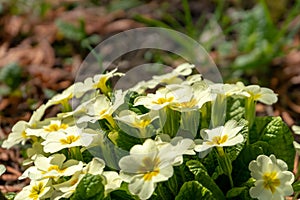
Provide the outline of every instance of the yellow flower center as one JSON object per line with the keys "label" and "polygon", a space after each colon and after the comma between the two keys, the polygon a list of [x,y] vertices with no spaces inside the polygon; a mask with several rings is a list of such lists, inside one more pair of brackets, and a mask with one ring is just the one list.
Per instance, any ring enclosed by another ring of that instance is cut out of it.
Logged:
{"label": "yellow flower center", "polygon": [[164,98],[163,97],[158,99],[157,100],[152,102],[152,103],[156,104],[160,104],[169,103],[173,101],[174,97]]}
{"label": "yellow flower center", "polygon": [[157,169],[151,172],[147,172],[149,173],[144,174],[143,179],[146,181],[150,181],[153,177],[158,175],[159,173],[159,169]]}
{"label": "yellow flower center", "polygon": [[39,195],[44,191],[44,186],[42,182],[41,182],[37,185],[33,186],[30,192],[29,197],[30,198],[34,199],[35,200],[39,199]]}
{"label": "yellow flower center", "polygon": [[68,137],[64,139],[60,139],[60,143],[63,145],[71,144],[77,141],[80,137],[79,136],[69,135],[71,136],[66,136]]}
{"label": "yellow flower center", "polygon": [[22,138],[27,138],[26,132],[24,130],[21,134]]}
{"label": "yellow flower center", "polygon": [[270,190],[273,194],[276,190],[276,186],[277,188],[280,184],[280,180],[277,178],[277,174],[276,172],[273,172],[269,173],[265,173],[263,176],[264,183],[263,184],[264,188]]}
{"label": "yellow flower center", "polygon": [[190,108],[195,107],[196,103],[197,105],[197,100],[196,99],[192,99],[192,100],[188,102],[178,103],[176,106],[184,108]]}
{"label": "yellow flower center", "polygon": [[213,137],[211,142],[207,142],[207,144],[212,145],[219,145],[225,143],[228,139],[228,135],[225,135],[221,137],[219,136],[217,136]]}
{"label": "yellow flower center", "polygon": [[140,169],[141,172],[144,173],[143,179],[146,181],[148,181],[152,180],[153,177],[158,175],[160,171],[158,167],[156,166],[160,163],[160,159],[156,157],[153,161],[150,157],[145,157],[142,162],[143,162],[143,166]]}
{"label": "yellow flower center", "polygon": [[65,129],[69,127],[68,126],[67,124],[56,125],[58,124],[51,124],[47,127],[43,129],[48,132],[53,132],[57,131],[61,129]]}
{"label": "yellow flower center", "polygon": [[54,170],[60,173],[62,173],[67,169],[60,169],[58,165],[54,165],[50,166],[47,170],[48,172]]}
{"label": "yellow flower center", "polygon": [[134,126],[141,128],[144,128],[149,125],[151,121],[149,120],[141,120],[136,122],[135,121]]}
{"label": "yellow flower center", "polygon": [[106,83],[109,77],[105,76],[104,76],[102,77],[101,77],[97,84],[96,83],[95,87],[100,89],[104,94],[108,92],[108,87],[107,89]]}

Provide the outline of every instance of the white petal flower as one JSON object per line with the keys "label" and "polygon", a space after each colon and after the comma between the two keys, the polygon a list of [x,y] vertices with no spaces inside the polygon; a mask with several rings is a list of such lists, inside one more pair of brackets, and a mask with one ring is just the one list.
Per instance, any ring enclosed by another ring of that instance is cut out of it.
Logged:
{"label": "white petal flower", "polygon": [[2,145],[3,148],[10,148],[15,145],[20,143],[25,144],[25,143],[29,138],[26,133],[25,131],[29,126],[29,124],[27,122],[23,121],[19,121],[13,126],[12,131],[9,135],[7,139],[7,140],[4,141]]}
{"label": "white petal flower", "polygon": [[34,162],[34,166],[28,168],[19,178],[19,179],[23,179],[29,177],[30,179],[37,180],[44,178],[51,178],[58,179],[59,177],[66,176],[70,176],[74,174],[75,172],[80,171],[83,169],[83,164],[81,161],[73,160],[67,160],[65,163],[66,157],[62,154],[54,154],[53,156],[47,157],[40,155],[39,154]]}
{"label": "white petal flower", "polygon": [[112,103],[106,96],[102,95],[99,95],[87,104],[85,105],[86,107],[86,112],[81,115],[77,121],[77,123],[90,122],[94,123],[98,120],[105,119],[109,122],[111,126],[115,128],[116,125],[114,120],[112,116],[115,111],[116,111],[118,107],[124,103],[124,98],[127,92],[122,92],[121,90],[117,90],[114,94],[114,100]]}
{"label": "white petal flower", "polygon": [[286,163],[282,160],[278,159],[273,155],[269,157],[264,155],[259,155],[256,160],[251,161],[249,165],[249,169],[251,172],[251,176],[256,179],[255,186],[250,189],[250,196],[253,198],[257,198],[260,200],[270,199],[273,200],[284,200],[284,197],[293,194],[292,184],[294,181],[294,176],[292,172],[288,171],[288,167]]}
{"label": "white petal flower", "polygon": [[68,198],[72,196],[72,195],[76,190],[77,185],[81,182],[79,181],[85,176],[80,171],[76,172],[75,172],[69,180],[52,186],[55,188],[55,192],[51,199],[58,200],[62,198]]}
{"label": "white petal flower", "polygon": [[75,89],[78,85],[80,83],[74,83],[74,84],[70,86],[61,93],[57,94],[50,99],[47,103],[46,106],[49,107],[53,105],[61,104],[65,104],[69,103],[69,100],[73,98],[75,95]]}
{"label": "white petal flower", "polygon": [[34,162],[34,161],[38,155],[45,155],[46,157],[46,153],[43,151],[43,147],[41,143],[37,141],[33,143],[31,148],[28,148],[26,152],[28,157],[28,159],[24,160],[23,165],[28,165]]}
{"label": "white petal flower", "polygon": [[191,145],[193,141],[185,138],[183,142],[177,142],[175,147],[169,143],[162,145],[157,145],[156,142],[148,138],[143,145],[136,145],[132,147],[130,151],[130,155],[124,157],[119,161],[119,165],[121,169],[120,174],[121,177],[124,181],[129,183],[128,187],[130,192],[135,195],[137,195],[142,199],[146,199],[150,198],[156,187],[156,183],[168,180],[173,174],[173,165],[176,164],[179,159],[182,155]]}
{"label": "white petal flower", "polygon": [[236,84],[237,88],[241,89],[244,91],[239,94],[242,95],[248,98],[252,98],[254,101],[258,101],[265,104],[270,105],[277,102],[278,99],[277,94],[274,93],[273,90],[269,89],[270,88],[261,87],[257,85],[255,85],[243,86],[245,85],[241,82],[237,82]]}
{"label": "white petal flower", "polygon": [[122,180],[118,173],[113,171],[104,171],[102,175],[103,175],[106,181],[105,186],[105,193],[107,194],[111,192],[120,188],[122,181]]}
{"label": "white petal flower", "polygon": [[181,92],[179,91],[178,93],[183,93],[181,94],[185,96],[185,99],[181,99],[181,102],[179,103],[172,104],[172,108],[179,111],[183,112],[187,112],[200,109],[206,102],[210,102],[216,98],[216,96],[212,91],[210,87],[208,86],[203,82],[197,82],[197,83],[192,86],[193,87],[188,86],[183,88],[184,90]]}
{"label": "white petal flower", "polygon": [[292,127],[292,131],[293,130],[295,134],[300,135],[300,126],[293,125]]}
{"label": "white petal flower", "polygon": [[32,180],[30,183],[30,185],[23,188],[21,192],[18,193],[14,199],[17,200],[33,200],[46,199],[50,197],[51,197],[52,190],[51,185],[51,181],[48,179],[42,179],[44,180],[36,181]]}
{"label": "white petal flower", "polygon": [[75,126],[71,126],[73,127],[69,127],[62,131],[52,133],[47,135],[44,142],[42,142],[42,144],[44,147],[44,151],[48,153],[54,153],[60,151],[61,149],[70,148],[78,146],[82,146],[80,135],[78,128]]}
{"label": "white petal flower", "polygon": [[154,111],[151,111],[145,114],[141,115],[139,115],[132,111],[128,110],[124,110],[119,113],[117,117],[113,118],[118,121],[118,126],[125,132],[131,135],[132,136],[140,138],[144,138],[153,136],[156,132],[157,131],[153,128],[159,126],[158,116],[158,112]]}
{"label": "white petal flower", "polygon": [[102,93],[106,94],[108,91],[107,85],[106,84],[109,79],[116,76],[124,76],[124,74],[122,73],[116,72],[117,70],[117,68],[105,74],[98,74],[93,77],[89,77],[83,81],[85,82],[77,85],[77,87],[75,87],[77,96],[80,96],[86,92],[90,90],[100,89],[102,92]]}
{"label": "white petal flower", "polygon": [[157,85],[162,84],[179,84],[183,83],[183,80],[180,78],[178,77],[182,76],[186,76],[191,74],[192,72],[192,70],[195,66],[188,63],[184,63],[180,65],[172,71],[168,73],[161,75],[157,75],[153,76],[151,80],[147,81],[142,81],[138,83],[129,90],[134,91],[135,91],[139,93],[142,93],[148,88],[152,89],[156,87]]}
{"label": "white petal flower", "polygon": [[249,85],[251,86],[247,86],[245,89],[254,99],[255,100],[261,102],[265,104],[270,105],[277,102],[278,98],[277,96],[271,89],[258,86],[259,85]]}
{"label": "white petal flower", "polygon": [[[235,146],[234,145],[244,142],[244,137],[240,134],[238,133],[242,130],[243,126],[238,126],[237,122],[233,120],[229,120],[224,126],[217,127],[210,130],[205,130],[201,132],[201,137],[202,135],[203,140],[200,140],[194,141],[196,142],[195,151],[199,152],[203,152],[208,150],[214,147]],[[199,141],[200,145],[196,143]]]}
{"label": "white petal flower", "polygon": [[104,160],[103,160],[99,158],[93,158],[83,170],[84,173],[92,174],[93,175],[99,175],[103,173],[103,170],[105,166],[105,164]]}
{"label": "white petal flower", "polygon": [[159,110],[167,106],[180,103],[187,102],[191,100],[193,94],[192,89],[190,86],[186,85],[178,85],[172,84],[174,85],[169,85],[164,88],[161,88],[157,90],[155,94],[151,94],[151,93],[146,96],[140,96],[136,98],[134,104],[135,106],[142,105],[149,109],[154,110]]}
{"label": "white petal flower", "polygon": [[59,120],[52,120],[51,119],[50,124],[46,125],[41,128],[27,128],[26,131],[27,135],[30,136],[42,137],[45,140],[48,135],[48,134],[62,131],[68,128],[70,126],[67,124],[61,122],[63,121]]}
{"label": "white petal flower", "polygon": [[26,141],[30,138],[30,136],[27,131],[27,128],[35,127],[44,114],[46,107],[45,105],[42,105],[35,111],[29,121],[30,122],[20,121],[19,121],[13,126],[12,131],[9,135],[7,139],[7,140],[4,141],[2,145],[3,148],[10,148],[15,145],[20,143],[23,145],[24,145]]}
{"label": "white petal flower", "polygon": [[[293,132],[297,135],[300,135],[300,126],[293,125],[292,128]],[[297,141],[293,141],[293,142],[294,147],[299,155],[300,152],[300,145]]]}

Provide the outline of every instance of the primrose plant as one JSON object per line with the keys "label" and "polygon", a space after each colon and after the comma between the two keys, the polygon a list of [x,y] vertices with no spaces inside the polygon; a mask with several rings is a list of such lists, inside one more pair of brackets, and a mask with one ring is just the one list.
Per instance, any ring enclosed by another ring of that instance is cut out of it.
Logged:
{"label": "primrose plant", "polygon": [[[69,199],[73,200],[86,199],[199,199],[281,199],[294,194],[296,199],[300,189],[298,181],[294,183],[295,178],[292,172],[295,154],[292,134],[280,117],[255,117],[255,104],[259,102],[270,105],[277,101],[277,96],[272,90],[255,85],[246,86],[242,83],[230,84],[213,83],[199,74],[193,74],[194,65],[183,63],[170,73],[154,76],[149,80],[140,82],[127,90],[112,90],[110,79],[114,77],[121,77],[125,75],[114,70],[104,74],[99,74],[74,84],[61,93],[55,96],[35,111],[29,121],[20,121],[12,128],[12,132],[1,146],[8,149],[17,144],[31,144],[27,151],[27,158],[24,162],[26,169],[19,179],[29,178],[31,183],[15,196],[15,200],[34,199]],[[45,111],[52,106],[60,106],[61,110],[56,117],[43,118]],[[72,101],[76,106],[71,106]]]}

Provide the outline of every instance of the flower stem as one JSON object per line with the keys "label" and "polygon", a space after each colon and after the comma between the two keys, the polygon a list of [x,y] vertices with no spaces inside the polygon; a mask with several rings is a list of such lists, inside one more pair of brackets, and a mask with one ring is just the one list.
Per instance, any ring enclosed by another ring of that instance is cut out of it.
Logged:
{"label": "flower stem", "polygon": [[233,180],[232,177],[232,163],[230,159],[224,150],[223,147],[216,147],[218,155],[218,160],[219,164],[223,171],[225,175],[227,175],[229,178],[231,188],[235,187],[234,186]]}
{"label": "flower stem", "polygon": [[[256,115],[256,101],[251,97],[247,98],[246,97],[245,106],[245,118],[248,122],[249,123],[248,128],[250,133],[250,130],[252,127],[254,123]],[[250,137],[249,139],[250,134],[248,134],[247,143],[248,146],[250,143]]]}
{"label": "flower stem", "polygon": [[215,127],[224,125],[226,116],[226,96],[223,94],[217,94],[217,97],[214,102],[213,100],[212,106],[211,121],[210,127],[215,128]]}
{"label": "flower stem", "polygon": [[110,116],[106,116],[105,118],[110,125],[112,129],[117,129],[117,126],[112,116],[108,115]]}
{"label": "flower stem", "polygon": [[73,159],[75,159],[79,161],[83,161],[82,153],[80,151],[79,147],[71,147],[70,150],[70,157]]}
{"label": "flower stem", "polygon": [[69,100],[64,100],[66,101],[61,102],[62,106],[62,112],[68,112],[72,111],[72,108],[69,102],[67,101]]}

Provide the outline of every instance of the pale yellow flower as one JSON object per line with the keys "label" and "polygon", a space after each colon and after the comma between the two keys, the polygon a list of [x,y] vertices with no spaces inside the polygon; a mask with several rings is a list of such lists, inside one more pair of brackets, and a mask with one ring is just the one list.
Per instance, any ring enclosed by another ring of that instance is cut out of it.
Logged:
{"label": "pale yellow flower", "polygon": [[78,127],[74,126],[70,127],[69,127],[64,130],[55,132],[52,133],[47,135],[44,142],[42,142],[43,148],[46,153],[54,153],[66,148],[70,148],[80,146],[82,146],[81,139],[79,138],[81,138]]}
{"label": "pale yellow flower", "polygon": [[46,157],[42,155],[38,155],[34,162],[34,166],[28,168],[19,178],[20,179],[29,178],[33,180],[39,180],[43,178],[52,178],[57,181],[60,177],[65,176],[70,176],[83,169],[83,164],[81,161],[73,160],[67,160],[65,163],[66,157],[62,154],[55,154],[49,157]]}
{"label": "pale yellow flower", "polygon": [[214,147],[222,147],[233,146],[237,144],[242,143],[244,140],[244,136],[238,133],[242,130],[243,126],[239,126],[236,121],[232,120],[231,120],[227,122],[226,122],[224,126],[220,126],[212,129],[210,130],[208,129],[200,132],[202,139],[200,140],[201,139],[194,141],[196,142],[195,151],[200,152],[204,152],[208,153],[207,150],[209,150]]}
{"label": "pale yellow flower", "polygon": [[286,163],[282,160],[278,159],[273,155],[269,156],[263,155],[259,155],[256,160],[251,161],[249,165],[249,170],[251,171],[251,175],[256,181],[254,187],[250,188],[250,195],[252,198],[256,198],[260,200],[264,200],[268,199],[273,200],[284,200],[284,197],[293,194],[293,189],[292,184],[294,181],[294,176],[292,172],[288,171],[288,167]]}
{"label": "pale yellow flower", "polygon": [[177,161],[183,161],[178,157],[182,157],[183,153],[189,148],[193,141],[189,139],[183,139],[181,142],[177,141],[175,146],[169,143],[162,145],[158,145],[154,140],[148,139],[141,145],[136,145],[132,147],[130,151],[130,155],[121,158],[119,165],[121,169],[120,175],[124,182],[128,182],[128,188],[131,193],[138,196],[141,199],[146,199],[150,198],[155,189],[157,183],[160,182],[167,181],[173,174],[173,165],[182,164]]}
{"label": "pale yellow flower", "polygon": [[44,179],[42,180],[36,181],[32,180],[30,183],[30,185],[23,188],[21,192],[18,193],[14,199],[15,200],[37,200],[50,198],[52,194],[53,189],[51,187],[51,181],[48,179]]}

